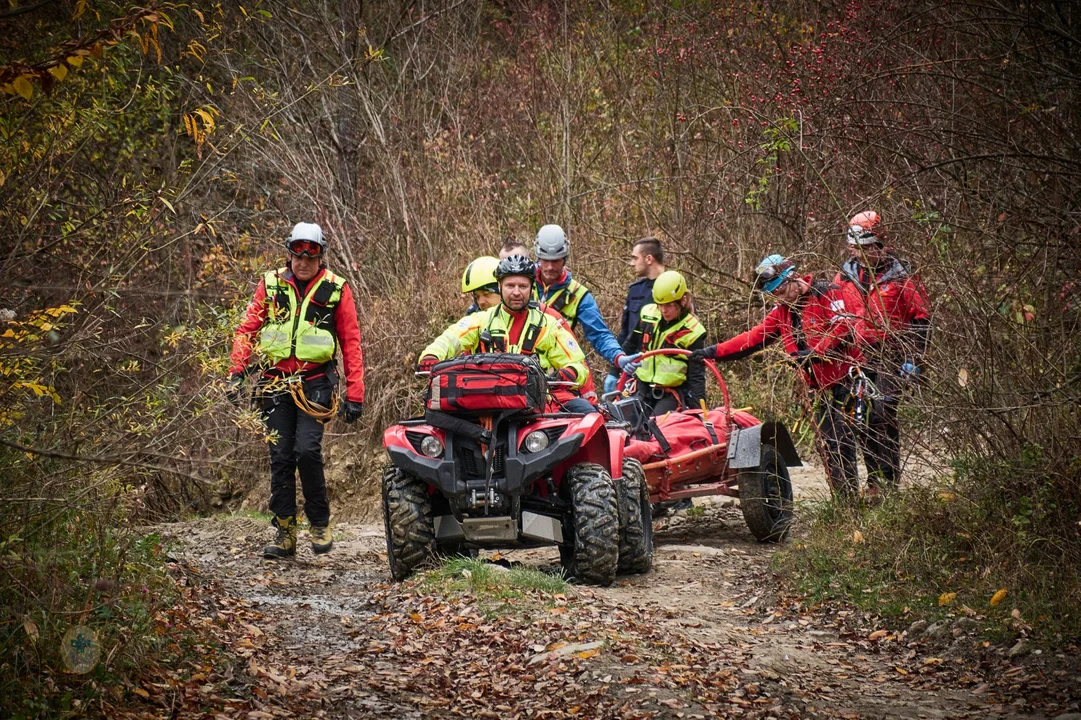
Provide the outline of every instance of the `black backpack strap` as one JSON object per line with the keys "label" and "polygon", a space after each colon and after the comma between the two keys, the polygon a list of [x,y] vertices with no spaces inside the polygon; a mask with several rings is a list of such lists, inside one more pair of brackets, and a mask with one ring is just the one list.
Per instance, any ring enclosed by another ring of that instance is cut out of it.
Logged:
{"label": "black backpack strap", "polygon": [[672,448],[660,429],[655,417],[650,417],[647,424],[651,433],[658,442],[662,450],[666,456],[670,455]]}

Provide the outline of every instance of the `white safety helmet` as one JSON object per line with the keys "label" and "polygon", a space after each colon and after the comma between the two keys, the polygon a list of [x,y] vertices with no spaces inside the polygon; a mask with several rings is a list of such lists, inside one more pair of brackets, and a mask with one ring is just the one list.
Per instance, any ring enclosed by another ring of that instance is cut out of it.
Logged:
{"label": "white safety helmet", "polygon": [[300,222],[295,225],[292,230],[286,241],[287,245],[295,241],[309,241],[315,243],[326,249],[326,242],[321,228],[318,224],[305,222]]}
{"label": "white safety helmet", "polygon": [[570,251],[570,244],[566,234],[559,225],[550,224],[542,227],[537,233],[534,246],[534,253],[539,260],[555,260],[568,258]]}

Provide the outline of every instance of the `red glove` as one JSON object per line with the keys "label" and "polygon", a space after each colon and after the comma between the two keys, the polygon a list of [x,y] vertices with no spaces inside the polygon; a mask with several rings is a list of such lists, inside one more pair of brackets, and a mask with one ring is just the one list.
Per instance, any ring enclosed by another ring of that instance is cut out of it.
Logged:
{"label": "red glove", "polygon": [[422,357],[418,363],[418,372],[430,372],[433,366],[441,361],[436,356],[429,355]]}

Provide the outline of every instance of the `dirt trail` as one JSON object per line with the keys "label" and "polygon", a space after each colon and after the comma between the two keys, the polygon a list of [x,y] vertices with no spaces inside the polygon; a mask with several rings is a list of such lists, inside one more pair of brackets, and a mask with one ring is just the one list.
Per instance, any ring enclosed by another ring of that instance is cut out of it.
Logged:
{"label": "dirt trail", "polygon": [[[208,610],[228,650],[240,660],[225,681],[237,699],[221,704],[215,712],[222,717],[420,718],[419,717],[1048,718],[1071,709],[1070,701],[1041,702],[1039,679],[1081,683],[1081,673],[1015,664],[1014,683],[981,676],[980,662],[949,655],[945,644],[915,644],[899,634],[905,628],[878,627],[873,619],[844,612],[812,611],[779,594],[770,567],[772,547],[753,542],[736,505],[704,502],[690,515],[682,513],[657,521],[654,571],[647,575],[622,578],[612,588],[572,588],[565,597],[519,597],[495,612],[482,598],[433,594],[429,587],[388,584],[382,525],[338,525],[335,551],[315,558],[305,542],[295,562],[263,562],[256,551],[269,534],[264,523],[246,518],[216,518],[171,527],[166,531],[180,542],[177,559],[196,568],[191,581],[205,584]],[[557,564],[557,552],[516,550],[503,556],[512,562],[542,568]],[[799,495],[822,492],[821,480],[813,471],[796,474]],[[975,647],[980,643],[955,631],[954,648]],[[982,663],[984,676],[1004,672]]]}

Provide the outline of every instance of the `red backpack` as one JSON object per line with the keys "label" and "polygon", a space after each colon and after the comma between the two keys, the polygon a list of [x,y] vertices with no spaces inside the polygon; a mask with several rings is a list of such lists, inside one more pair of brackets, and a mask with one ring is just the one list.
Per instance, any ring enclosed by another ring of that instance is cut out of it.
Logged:
{"label": "red backpack", "polygon": [[437,364],[432,368],[426,405],[428,409],[446,412],[493,413],[511,410],[542,412],[545,408],[547,389],[545,376],[535,356],[508,354],[485,353],[458,357]]}

